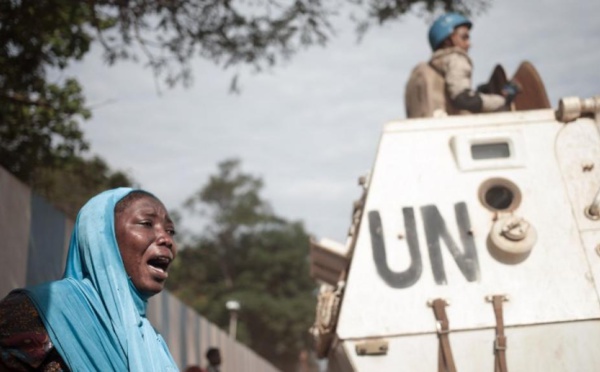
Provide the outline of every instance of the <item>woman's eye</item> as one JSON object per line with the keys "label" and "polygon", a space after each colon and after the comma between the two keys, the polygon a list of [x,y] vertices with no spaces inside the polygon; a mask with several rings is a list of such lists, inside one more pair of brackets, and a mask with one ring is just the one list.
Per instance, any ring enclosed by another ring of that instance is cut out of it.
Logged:
{"label": "woman's eye", "polygon": [[141,221],[140,224],[147,227],[152,227],[152,222],[150,221]]}
{"label": "woman's eye", "polygon": [[167,229],[168,234],[171,236],[175,236],[176,234],[176,233],[175,229]]}

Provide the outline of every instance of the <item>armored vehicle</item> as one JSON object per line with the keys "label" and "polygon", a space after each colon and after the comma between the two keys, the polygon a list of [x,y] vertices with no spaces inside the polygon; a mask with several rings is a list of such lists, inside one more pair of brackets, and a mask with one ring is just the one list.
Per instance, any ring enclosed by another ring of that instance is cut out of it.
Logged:
{"label": "armored vehicle", "polygon": [[355,202],[347,241],[342,244],[325,239],[311,241],[311,273],[321,284],[315,323],[312,329],[318,354],[328,358],[328,371],[458,371],[463,372],[504,371],[600,371],[600,142],[600,98],[562,98],[557,108],[540,108],[483,114],[413,118],[391,122],[384,126],[373,167],[368,175],[360,178],[363,196]]}

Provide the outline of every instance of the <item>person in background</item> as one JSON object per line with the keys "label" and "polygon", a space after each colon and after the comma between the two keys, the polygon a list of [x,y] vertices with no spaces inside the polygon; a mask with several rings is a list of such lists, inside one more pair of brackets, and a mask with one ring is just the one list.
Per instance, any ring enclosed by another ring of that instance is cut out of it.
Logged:
{"label": "person in background", "polygon": [[220,372],[220,366],[222,362],[219,348],[212,347],[207,350],[206,355],[207,361],[208,359],[209,364],[206,369],[206,372]]}
{"label": "person in background", "polygon": [[177,367],[163,339],[153,328],[146,317],[147,299],[163,290],[168,274],[168,269],[177,252],[174,236],[175,228],[163,204],[153,195],[145,191],[120,188],[103,192],[89,200],[78,214],[70,244],[64,277],[60,280],[13,291],[0,302],[0,371],[19,371],[124,371],[155,372],[178,371]]}
{"label": "person in background", "polygon": [[507,108],[519,91],[518,85],[510,82],[504,86],[501,94],[488,94],[472,90],[472,63],[468,53],[470,46],[470,31],[473,25],[471,21],[459,13],[446,13],[436,19],[430,28],[428,35],[430,45],[433,51],[429,65],[444,77],[446,93],[453,107],[459,110],[464,110],[474,113],[499,111]]}

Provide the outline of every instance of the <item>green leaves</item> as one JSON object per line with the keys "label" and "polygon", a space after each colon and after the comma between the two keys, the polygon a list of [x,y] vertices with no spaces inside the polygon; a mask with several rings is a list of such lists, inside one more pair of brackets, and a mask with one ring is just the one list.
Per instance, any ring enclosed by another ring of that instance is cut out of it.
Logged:
{"label": "green leaves", "polygon": [[0,164],[26,182],[31,183],[36,168],[50,166],[60,160],[74,156],[88,147],[79,128],[79,120],[90,118],[91,113],[85,106],[85,101],[80,85],[73,79],[67,79],[61,83],[50,83],[45,79],[49,68],[64,68],[71,59],[80,59],[88,50],[92,38],[84,29],[86,9],[82,4],[65,1],[24,1],[4,1],[0,3],[0,49]]}
{"label": "green leaves", "polygon": [[263,185],[261,179],[240,172],[240,161],[236,159],[230,159],[219,164],[219,174],[210,177],[208,184],[186,202],[186,206],[192,210],[202,209],[202,213],[209,216],[218,230],[235,232],[240,226],[252,227],[259,223],[268,221],[273,218],[270,206],[258,195]]}
{"label": "green leaves", "polygon": [[37,167],[48,167],[61,160],[73,157],[89,147],[83,138],[83,134],[78,125],[77,118],[86,118],[90,117],[90,111],[84,107],[84,99],[79,84],[74,80],[67,79],[63,85],[53,84],[47,84],[42,81],[38,81],[35,87],[22,92],[11,90],[6,90],[0,93],[0,164],[29,184]]}
{"label": "green leaves", "polygon": [[[333,20],[343,10],[357,20],[359,33],[365,33],[371,23],[385,23],[413,10],[430,12],[442,9],[466,12],[484,10],[491,0],[356,0],[349,2],[310,0],[293,0],[285,1],[263,0],[249,3],[242,0],[172,1],[94,0],[79,1],[65,0],[0,1],[0,163],[28,183],[36,166],[47,166],[58,159],[74,156],[88,148],[80,128],[81,121],[90,117],[80,86],[73,78],[60,82],[49,82],[46,77],[50,69],[63,70],[73,60],[79,60],[88,52],[92,42],[97,40],[103,48],[105,61],[111,64],[123,59],[142,60],[144,65],[150,67],[156,76],[170,86],[181,83],[187,86],[192,80],[191,60],[199,56],[224,68],[245,65],[258,71],[276,64],[304,48],[316,45],[325,45],[334,34]],[[246,199],[238,206],[250,211],[259,200]],[[230,87],[231,91],[238,91],[238,74],[234,76]],[[228,216],[222,215],[222,223],[226,223]],[[236,214],[243,217],[243,212],[237,209]],[[354,17],[355,12],[365,14]]]}
{"label": "green leaves", "polygon": [[105,190],[119,187],[132,186],[133,182],[125,173],[112,171],[104,161],[98,157],[94,157],[88,160],[73,156],[63,158],[51,166],[40,166],[36,168],[30,185],[39,193],[69,216],[74,219],[80,208],[93,196]]}
{"label": "green leaves", "polygon": [[216,174],[211,176],[206,184],[188,200],[186,207],[209,219],[204,234],[182,249],[172,269],[168,285],[172,291],[210,320],[224,328],[228,325],[229,316],[224,304],[233,298],[241,303],[238,327],[238,338],[283,370],[293,370],[300,350],[308,348],[309,339],[307,331],[312,322],[316,300],[312,293],[315,285],[310,277],[307,258],[309,239],[301,223],[288,221],[274,214],[267,201],[260,196],[263,183],[261,178],[242,172],[240,160],[230,159],[220,163]]}
{"label": "green leaves", "polygon": [[81,86],[74,78],[66,78],[57,82],[50,82],[47,77],[49,70],[64,69],[70,61],[81,59],[89,50],[93,37],[92,23],[97,24],[97,29],[107,29],[109,17],[93,20],[94,11],[89,6],[95,2],[61,0],[0,1],[0,164],[73,217],[87,199],[106,188],[131,185],[130,177],[120,172],[112,172],[100,158],[85,160],[80,156],[89,148],[79,124],[92,116],[87,107]]}

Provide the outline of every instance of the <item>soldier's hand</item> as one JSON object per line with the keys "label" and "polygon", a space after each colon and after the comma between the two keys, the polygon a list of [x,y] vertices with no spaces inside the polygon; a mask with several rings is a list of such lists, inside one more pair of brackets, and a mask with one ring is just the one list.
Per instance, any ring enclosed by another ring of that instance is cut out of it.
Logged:
{"label": "soldier's hand", "polygon": [[512,103],[512,102],[516,96],[516,95],[522,91],[521,86],[517,83],[513,81],[511,81],[504,85],[504,86],[501,91],[506,100],[507,105],[508,104]]}

